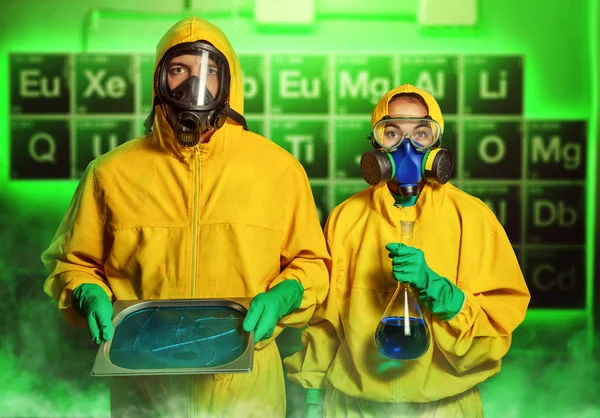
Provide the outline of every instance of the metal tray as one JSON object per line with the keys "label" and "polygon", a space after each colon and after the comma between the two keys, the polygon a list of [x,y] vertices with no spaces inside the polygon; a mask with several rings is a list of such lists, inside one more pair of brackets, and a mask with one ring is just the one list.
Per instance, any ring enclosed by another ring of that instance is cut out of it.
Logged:
{"label": "metal tray", "polygon": [[243,330],[242,323],[246,315],[249,299],[208,299],[132,301],[115,301],[114,306],[113,324],[115,332],[111,341],[100,343],[91,373],[94,376],[118,376],[192,374],[239,373],[252,371],[254,352],[254,332],[248,333]]}

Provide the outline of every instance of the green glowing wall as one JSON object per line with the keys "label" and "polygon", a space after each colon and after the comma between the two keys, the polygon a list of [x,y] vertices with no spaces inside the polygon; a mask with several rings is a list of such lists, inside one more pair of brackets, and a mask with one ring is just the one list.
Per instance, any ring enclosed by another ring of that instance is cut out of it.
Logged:
{"label": "green glowing wall", "polygon": [[[456,150],[461,161],[453,182],[486,200],[504,222],[538,302],[516,334],[501,374],[481,386],[488,416],[564,416],[567,410],[574,416],[596,416],[598,409],[593,391],[599,368],[587,350],[593,339],[593,258],[595,235],[596,138],[598,113],[598,7],[593,0],[565,6],[541,1],[498,1],[479,1],[478,24],[472,28],[420,28],[409,14],[394,14],[394,2],[377,1],[378,8],[355,7],[363,17],[340,6],[327,8],[325,2],[316,2],[316,23],[309,28],[265,28],[254,23],[250,2],[238,2],[235,11],[227,1],[220,9],[198,4],[199,13],[222,28],[241,57],[246,77],[271,90],[269,100],[247,97],[248,119],[252,127],[294,152],[307,168],[323,218],[333,206],[364,185],[356,169],[356,156],[369,148],[360,142],[368,129],[368,113],[383,84],[370,77],[363,100],[347,100],[326,92],[310,106],[309,122],[300,123],[303,101],[294,104],[294,115],[288,115],[287,103],[274,95],[278,81],[260,83],[265,68],[272,77],[287,68],[296,69],[295,57],[303,57],[309,74],[330,82],[344,68],[356,78],[362,66],[392,84],[406,81],[412,64],[424,66],[423,56],[434,57],[427,65],[457,77],[457,90],[445,92],[455,100],[440,101],[449,121],[445,145]],[[0,416],[104,416],[108,415],[107,381],[88,376],[94,351],[85,331],[68,329],[41,289],[44,274],[38,257],[49,242],[77,184],[81,163],[49,173],[64,180],[31,180],[35,169],[11,160],[11,154],[27,155],[27,147],[9,139],[51,130],[67,148],[70,127],[81,139],[100,134],[110,146],[110,134],[118,133],[117,143],[137,134],[150,102],[148,72],[155,44],[164,31],[179,18],[182,6],[132,1],[126,14],[113,11],[119,4],[87,13],[94,3],[24,1],[0,16],[0,80],[7,93],[0,96],[0,261],[4,306],[3,341],[0,347],[0,364],[5,367],[0,388]],[[86,83],[86,77],[76,68],[119,68],[117,60],[133,60],[140,70],[122,76],[141,83],[133,117],[103,119],[85,115],[94,112],[94,103],[68,98],[79,105],[64,122],[40,121],[34,126],[10,105],[10,92],[19,76],[19,58],[25,53],[58,54],[73,63],[74,83]],[[510,86],[521,76],[522,88],[503,111],[470,109],[468,98],[476,89],[469,69],[481,64],[492,73],[510,59],[516,69],[509,71]],[[505,167],[498,181],[485,165],[470,164],[478,158],[474,150],[485,129],[507,139]],[[572,212],[579,218],[574,228],[556,229],[550,234],[524,226],[533,215],[531,206],[536,200],[566,225]],[[554,165],[531,161],[534,133],[543,138],[561,137]],[[289,332],[280,337],[283,355],[291,353],[299,342],[296,334]],[[312,159],[306,156],[307,150],[288,138],[300,135],[313,136]],[[83,141],[73,149],[82,161],[91,158],[95,151]],[[290,415],[298,413],[299,391],[290,387]],[[582,163],[569,169],[568,165],[577,145]],[[531,282],[536,266],[544,282]],[[102,62],[102,54],[118,54],[108,62]],[[552,247],[535,247],[551,239]],[[555,394],[558,405],[547,406]],[[64,152],[57,152],[57,158],[67,158]]]}

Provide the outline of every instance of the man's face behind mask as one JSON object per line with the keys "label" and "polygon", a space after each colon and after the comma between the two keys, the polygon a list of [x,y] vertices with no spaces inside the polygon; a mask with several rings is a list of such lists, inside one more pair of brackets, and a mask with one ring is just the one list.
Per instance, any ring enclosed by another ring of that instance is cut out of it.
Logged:
{"label": "man's face behind mask", "polygon": [[229,92],[230,75],[227,61],[223,54],[211,45],[203,42],[199,41],[177,45],[167,52],[159,65],[158,74],[158,97],[165,106],[167,117],[174,131],[177,141],[184,146],[196,146],[204,133],[221,127],[227,119],[227,99]]}
{"label": "man's face behind mask", "polygon": [[[220,69],[218,64],[211,58],[209,53],[205,51],[204,55],[195,55],[187,54],[173,57],[168,64],[168,74],[167,79],[171,97],[184,105],[207,105],[219,95],[221,81],[219,75]],[[207,101],[208,97],[212,97],[211,101]],[[210,96],[205,93],[210,93]]]}

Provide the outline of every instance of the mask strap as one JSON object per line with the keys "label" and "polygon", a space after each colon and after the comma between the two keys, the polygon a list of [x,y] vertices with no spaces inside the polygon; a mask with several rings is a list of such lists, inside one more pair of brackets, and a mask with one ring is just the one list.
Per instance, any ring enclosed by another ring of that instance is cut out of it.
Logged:
{"label": "mask strap", "polygon": [[[153,105],[152,110],[146,119],[144,123],[145,130],[144,134],[146,135],[151,132],[155,115],[155,110],[157,106],[164,102],[155,96]],[[243,130],[248,130],[247,123],[244,117],[240,114],[231,108],[227,105],[227,116],[240,125],[245,129]]]}
{"label": "mask strap", "polygon": [[155,96],[151,112],[150,113],[144,122],[144,135],[145,135],[149,134],[152,130],[153,122],[154,122],[155,112],[156,106],[160,105],[163,101],[158,98],[158,96]]}
{"label": "mask strap", "polygon": [[245,129],[243,130],[248,130],[247,124],[245,118],[240,114],[228,106],[227,107],[227,116],[240,125]]}

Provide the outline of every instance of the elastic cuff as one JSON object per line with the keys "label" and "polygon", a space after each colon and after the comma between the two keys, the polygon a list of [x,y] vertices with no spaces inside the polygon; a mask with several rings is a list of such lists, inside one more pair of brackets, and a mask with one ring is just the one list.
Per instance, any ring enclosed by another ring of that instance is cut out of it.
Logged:
{"label": "elastic cuff", "polygon": [[323,403],[325,396],[325,390],[323,389],[319,389],[310,388],[306,389],[306,398],[305,403],[307,404],[311,404],[320,405]]}

